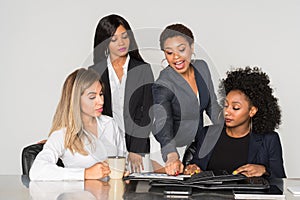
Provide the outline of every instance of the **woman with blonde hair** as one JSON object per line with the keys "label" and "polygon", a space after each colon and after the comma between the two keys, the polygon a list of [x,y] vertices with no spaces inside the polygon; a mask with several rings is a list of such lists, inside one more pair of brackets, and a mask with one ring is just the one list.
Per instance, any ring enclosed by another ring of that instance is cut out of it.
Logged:
{"label": "woman with blonde hair", "polygon": [[[103,90],[103,86],[99,78],[98,73],[91,69],[79,68],[68,76],[64,84],[61,97],[54,116],[51,130],[47,141],[44,146],[43,150],[38,154],[30,170],[29,176],[31,180],[72,180],[99,179],[108,176],[110,172],[109,166],[105,161],[108,156],[124,156],[126,150],[125,145],[119,131],[118,127],[111,117],[102,115],[104,101]],[[63,161],[65,167],[60,167],[55,164],[59,158]]]}

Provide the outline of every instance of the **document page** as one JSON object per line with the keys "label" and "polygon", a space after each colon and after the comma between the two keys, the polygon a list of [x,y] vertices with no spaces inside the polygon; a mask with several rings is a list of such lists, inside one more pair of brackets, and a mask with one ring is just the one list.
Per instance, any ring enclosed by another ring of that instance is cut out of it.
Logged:
{"label": "document page", "polygon": [[147,172],[143,173],[131,173],[128,178],[131,179],[131,178],[138,179],[167,179],[180,180],[184,180],[184,178],[188,178],[192,176],[188,175],[181,175],[173,176],[161,173]]}

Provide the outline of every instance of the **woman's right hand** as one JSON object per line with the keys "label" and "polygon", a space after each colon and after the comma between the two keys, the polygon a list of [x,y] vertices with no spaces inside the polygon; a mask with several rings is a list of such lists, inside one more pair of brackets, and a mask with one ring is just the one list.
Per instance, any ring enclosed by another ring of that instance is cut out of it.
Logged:
{"label": "woman's right hand", "polygon": [[183,172],[183,169],[184,167],[181,161],[179,160],[178,155],[176,152],[173,152],[168,154],[168,159],[165,166],[165,172],[169,175],[177,175]]}
{"label": "woman's right hand", "polygon": [[201,168],[199,167],[195,164],[189,164],[191,165],[187,165],[184,170],[184,174],[192,175],[196,173],[199,173],[203,170],[199,169]]}
{"label": "woman's right hand", "polygon": [[90,167],[85,169],[84,179],[100,179],[105,177],[109,175],[111,171],[110,170],[108,163],[104,161],[105,162],[101,162],[97,163]]}
{"label": "woman's right hand", "polygon": [[138,172],[138,173],[142,171],[143,170],[144,170],[143,162],[142,157],[142,156],[136,153],[130,152],[129,151],[128,157],[128,161],[130,165],[131,169],[131,172]]}

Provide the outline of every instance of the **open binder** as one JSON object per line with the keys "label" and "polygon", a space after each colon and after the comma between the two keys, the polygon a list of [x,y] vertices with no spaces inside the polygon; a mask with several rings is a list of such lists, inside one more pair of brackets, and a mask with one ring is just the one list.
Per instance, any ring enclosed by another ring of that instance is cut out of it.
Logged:
{"label": "open binder", "polygon": [[235,189],[258,190],[262,190],[270,188],[270,184],[265,178],[261,177],[253,177],[249,178],[243,175],[239,174],[236,175],[230,174],[223,170],[217,171],[205,171],[198,174],[193,175],[189,178],[184,178],[183,180],[169,179],[154,179],[150,181],[151,186],[175,186],[180,187],[180,186],[184,187],[188,186],[194,188],[210,190],[223,189]]}

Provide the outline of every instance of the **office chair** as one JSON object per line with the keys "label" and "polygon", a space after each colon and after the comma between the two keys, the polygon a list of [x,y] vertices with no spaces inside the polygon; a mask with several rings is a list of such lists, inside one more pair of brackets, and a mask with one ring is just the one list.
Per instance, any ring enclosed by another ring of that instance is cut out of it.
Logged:
{"label": "office chair", "polygon": [[[22,171],[23,175],[29,175],[29,171],[38,153],[43,149],[44,143],[41,143],[37,144],[33,144],[26,147],[22,150],[22,158],[21,156],[22,162]],[[57,163],[58,166],[64,167],[64,165],[61,159],[59,159]]]}
{"label": "office chair", "polygon": [[190,146],[187,147],[185,152],[183,158],[182,162],[184,166],[186,166],[190,164],[191,160],[192,160],[194,155],[195,155],[197,147],[196,142],[192,142],[190,145]]}

